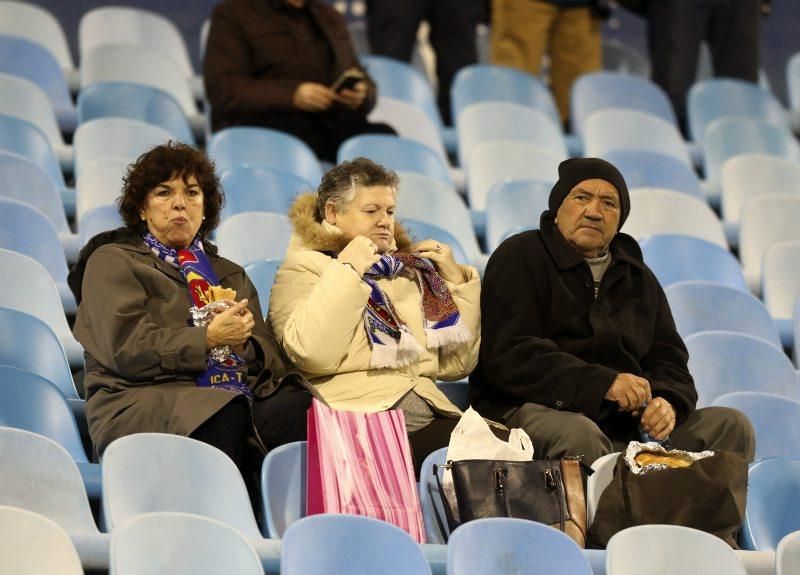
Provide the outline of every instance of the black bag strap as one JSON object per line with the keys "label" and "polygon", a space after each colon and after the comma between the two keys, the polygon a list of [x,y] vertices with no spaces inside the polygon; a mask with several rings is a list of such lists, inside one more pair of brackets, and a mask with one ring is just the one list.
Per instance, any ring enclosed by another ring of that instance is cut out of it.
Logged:
{"label": "black bag strap", "polygon": [[[451,532],[459,526],[461,522],[457,522],[454,517],[449,503],[446,497],[442,482],[439,476],[439,469],[452,469],[452,463],[448,463],[446,464],[434,464],[432,468],[433,474],[436,480],[440,496],[445,513],[448,524],[449,531]],[[445,534],[445,540],[449,539],[449,534]],[[457,497],[454,489],[454,495]]]}

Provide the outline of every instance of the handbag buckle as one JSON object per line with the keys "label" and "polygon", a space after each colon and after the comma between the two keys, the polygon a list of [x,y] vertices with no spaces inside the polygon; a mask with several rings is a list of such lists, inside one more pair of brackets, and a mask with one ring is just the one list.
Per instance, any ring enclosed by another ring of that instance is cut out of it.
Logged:
{"label": "handbag buckle", "polygon": [[508,468],[500,468],[494,470],[495,482],[495,490],[499,493],[503,493],[506,488],[506,479],[508,475]]}
{"label": "handbag buckle", "polygon": [[549,490],[556,490],[556,481],[553,472],[550,468],[547,468],[543,471],[545,484]]}

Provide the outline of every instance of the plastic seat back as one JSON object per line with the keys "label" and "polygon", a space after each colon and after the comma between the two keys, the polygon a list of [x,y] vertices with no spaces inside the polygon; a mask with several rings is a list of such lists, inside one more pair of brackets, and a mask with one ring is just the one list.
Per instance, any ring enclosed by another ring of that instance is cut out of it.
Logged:
{"label": "plastic seat back", "polygon": [[311,148],[300,139],[285,133],[265,128],[249,127],[235,127],[221,130],[214,134],[207,148],[208,155],[214,159],[219,174],[237,167],[262,167],[282,170],[297,175],[317,187],[322,177],[322,171],[318,160]]}
{"label": "plastic seat back", "polygon": [[695,83],[691,88],[687,97],[688,124],[690,135],[694,142],[704,141],[705,131],[710,124],[717,119],[736,116],[758,119],[780,128],[787,128],[787,119],[784,109],[775,97],[768,91],[761,87],[746,81],[730,78],[714,78]]}
{"label": "plastic seat back", "polygon": [[34,125],[42,131],[54,149],[65,146],[64,138],[61,133],[56,115],[51,103],[46,94],[39,86],[25,78],[0,71],[0,93],[4,94],[0,102],[0,113],[17,117]]}
{"label": "plastic seat back", "polygon": [[24,120],[0,113],[0,151],[12,153],[24,157],[43,169],[51,179],[53,183],[59,190],[65,187],[65,180],[58,160],[46,136],[35,126]]}
{"label": "plastic seat back", "polygon": [[452,186],[453,182],[448,169],[438,154],[433,150],[415,141],[391,135],[373,134],[366,134],[350,138],[341,144],[338,151],[337,158],[339,163],[352,160],[358,157],[365,157],[387,168],[397,171],[417,173],[431,177],[446,185]]}
{"label": "plastic seat back", "polygon": [[174,575],[214,575],[222,573],[234,573],[238,575],[263,575],[264,571],[259,558],[252,546],[238,531],[223,523],[209,518],[187,513],[163,512],[139,515],[114,530],[111,539],[109,575],[156,575],[166,573]]}
{"label": "plastic seat back", "polygon": [[781,348],[779,336],[771,317],[761,301],[745,291],[706,281],[686,281],[670,285],[665,290],[678,331],[685,338],[697,333],[707,331],[725,331],[750,335],[762,339],[777,348]]}
{"label": "plastic seat back", "polygon": [[561,120],[551,93],[545,84],[537,77],[522,71],[502,66],[478,64],[464,67],[456,75],[451,86],[451,96],[453,116],[456,120],[462,111],[471,104],[484,101],[500,101],[513,102],[540,110],[553,120],[558,126]]}
{"label": "plastic seat back", "polygon": [[155,87],[119,81],[120,82],[100,82],[84,88],[78,96],[77,109],[80,124],[93,119],[108,117],[119,117],[137,120],[158,126],[170,132],[175,139],[194,146],[195,141],[190,124],[183,110],[173,96]]}
{"label": "plastic seat back", "polygon": [[748,291],[740,263],[732,253],[716,244],[701,239],[679,234],[659,234],[644,239],[640,243],[645,262],[664,288],[680,282],[691,281],[704,281],[713,282],[743,291]]}
{"label": "plastic seat back", "polygon": [[90,10],[82,15],[79,26],[78,35],[81,57],[97,48],[117,44],[130,44],[149,48],[171,59],[185,78],[192,78],[194,72],[186,45],[180,31],[175,24],[163,15],[136,7],[104,6]]}
{"label": "plastic seat back", "polygon": [[784,320],[791,319],[795,303],[800,297],[800,240],[796,240],[774,244],[764,254],[762,264],[763,268],[762,295],[766,307],[773,318]]}
{"label": "plastic seat back", "polygon": [[261,487],[263,510],[262,532],[264,537],[278,539],[282,538],[287,529],[294,523],[305,516],[306,508],[307,444],[304,440],[283,445],[270,451],[264,459],[261,470]]}
{"label": "plastic seat back", "polygon": [[282,264],[282,260],[266,260],[249,264],[245,268],[246,273],[255,286],[259,296],[259,301],[263,316],[266,316],[268,312],[271,289],[278,270]]}
{"label": "plastic seat back", "polygon": [[79,178],[82,168],[90,162],[98,160],[113,159],[135,161],[140,155],[161,144],[165,144],[175,138],[171,133],[161,127],[136,120],[124,118],[110,118],[106,117],[88,121],[80,125],[74,134],[75,166],[75,173]]}
{"label": "plastic seat back", "polygon": [[691,168],[692,163],[688,150],[676,125],[656,116],[641,111],[618,108],[608,108],[595,111],[585,119],[583,132],[584,154],[591,157],[603,157],[612,152],[620,150],[644,150],[673,157]]}
{"label": "plastic seat back", "polygon": [[421,548],[406,532],[395,526],[369,517],[351,515],[321,514],[304,518],[294,523],[286,532],[282,540],[280,565],[282,575],[310,575],[316,573],[346,573],[354,575],[364,575],[378,573],[389,575],[430,575],[431,570]]}
{"label": "plastic seat back", "polygon": [[0,152],[0,197],[10,199],[29,204],[44,214],[59,234],[66,234],[70,232],[58,188],[53,180],[42,167],[29,159],[11,152]]}
{"label": "plastic seat back", "polygon": [[491,142],[516,141],[533,145],[547,150],[555,156],[567,158],[567,147],[561,127],[550,117],[538,110],[511,102],[492,102],[475,103],[465,108],[459,115],[457,120],[458,140],[458,150],[461,166],[465,168],[469,166],[471,155],[478,146]]}
{"label": "plastic seat back", "polygon": [[621,230],[639,240],[657,234],[680,234],[705,240],[727,249],[728,245],[722,223],[707,203],[681,192],[651,188],[630,189],[631,212]]}
{"label": "plastic seat back", "polygon": [[38,375],[55,385],[65,398],[74,399],[78,398],[66,355],[63,346],[51,328],[39,318],[15,309],[0,307],[0,366],[9,366]]}
{"label": "plastic seat back", "polygon": [[592,575],[592,569],[581,549],[570,537],[560,531],[542,523],[510,518],[488,518],[467,522],[454,531],[447,544],[447,575],[499,575],[530,572],[532,564],[541,572],[554,573],[568,573],[576,575]]}
{"label": "plastic seat back", "polygon": [[762,195],[749,200],[743,213],[740,226],[739,254],[750,290],[759,293],[762,282],[762,259],[772,245],[785,241],[800,240],[800,227],[796,224],[800,216],[800,196],[796,197],[784,195]]}
{"label": "plastic seat back", "polygon": [[676,117],[668,97],[660,87],[646,78],[605,71],[581,75],[574,83],[571,89],[570,98],[572,127],[575,133],[580,134],[584,133],[584,123],[591,114],[599,110],[611,108],[622,108],[639,111],[662,119],[673,125],[677,125]]}
{"label": "plastic seat back", "polygon": [[401,222],[403,226],[414,242],[430,239],[446,244],[451,248],[455,261],[461,264],[473,265],[459,242],[451,233],[444,228],[430,223],[412,219],[406,219]]}
{"label": "plastic seat back", "polygon": [[496,184],[489,192],[486,203],[486,233],[487,247],[490,252],[496,249],[509,232],[521,226],[528,228],[538,228],[539,223],[542,212],[548,209],[548,200],[552,183],[529,180],[513,180]]}
{"label": "plastic seat back", "polygon": [[751,422],[755,430],[756,450],[755,459],[763,459],[775,457],[800,457],[800,402],[784,397],[764,392],[745,391],[730,393],[720,396],[713,401],[713,405],[734,408],[744,413]]}
{"label": "plastic seat back", "polygon": [[415,104],[381,95],[378,99],[375,106],[368,116],[369,121],[377,123],[384,123],[394,128],[398,136],[415,141],[433,150],[442,160],[445,164],[449,164],[441,133],[441,128],[430,118],[426,112]]}
{"label": "plastic seat back", "polygon": [[[446,463],[447,447],[442,447],[428,455],[422,463],[418,488],[427,544],[446,544],[450,532],[438,484],[434,475],[434,465],[442,465]],[[440,471],[440,479],[442,479],[442,472]]]}
{"label": "plastic seat back", "polygon": [[787,89],[791,110],[800,110],[800,52],[795,52],[790,58],[786,66],[786,73]]}
{"label": "plastic seat back", "polygon": [[791,575],[800,571],[800,532],[794,532],[784,537],[779,543],[776,552],[776,575]]}
{"label": "plastic seat back", "polygon": [[113,441],[103,453],[103,516],[106,527],[111,530],[137,515],[150,512],[173,511],[197,514],[218,520],[240,531],[246,538],[260,537],[242,476],[233,461],[221,451],[210,445],[187,437],[157,433],[136,433]]}
{"label": "plastic seat back", "polygon": [[64,447],[76,463],[89,463],[88,459],[82,445],[78,428],[66,399],[54,384],[40,376],[26,371],[5,365],[0,365],[0,425],[31,431],[52,439]]}
{"label": "plastic seat back", "polygon": [[98,534],[78,467],[68,452],[54,440],[30,431],[8,427],[0,427],[0,466],[3,470],[3,487],[0,491],[0,504],[22,508],[42,515],[54,521],[70,534]]}
{"label": "plastic seat back", "polygon": [[647,572],[655,575],[666,575],[672,573],[714,575],[745,575],[746,571],[744,564],[731,547],[722,540],[713,535],[687,527],[671,525],[643,525],[625,529],[612,536],[606,548],[606,575],[632,575],[641,573],[642,565],[648,565]]}
{"label": "plastic seat back", "polygon": [[4,571],[18,575],[37,575],[43,573],[51,573],[59,575],[84,575],[80,558],[68,534],[56,523],[46,517],[30,511],[13,507],[0,506],[0,554],[3,558]]}
{"label": "plastic seat back", "polygon": [[685,341],[689,354],[688,368],[694,379],[698,395],[697,407],[707,407],[718,397],[725,394],[740,391],[757,391],[771,393],[800,401],[800,384],[797,380],[797,375],[791,362],[781,349],[757,337],[740,333],[708,331],[688,336]]}
{"label": "plastic seat back", "polygon": [[740,222],[744,207],[749,199],[761,195],[785,194],[800,197],[800,165],[787,159],[759,154],[744,154],[733,157],[724,163],[721,170],[721,204],[723,219],[730,222]]}
{"label": "plastic seat back", "polygon": [[775,550],[786,535],[800,530],[800,459],[789,457],[779,457],[756,462],[750,466],[748,476],[748,498],[742,532],[743,549],[764,551]]}
{"label": "plastic seat back", "polygon": [[256,262],[266,260],[281,260],[285,257],[292,233],[292,227],[287,215],[265,212],[243,212],[227,218],[219,227],[216,232],[216,238],[221,255],[237,263],[243,267]]}
{"label": "plastic seat back", "polygon": [[93,237],[99,233],[116,229],[124,225],[115,204],[100,206],[87,210],[81,219],[79,230],[79,242],[82,247]]}
{"label": "plastic seat back", "polygon": [[123,177],[127,174],[128,166],[136,159],[132,157],[123,159],[115,158],[94,160],[85,162],[81,169],[81,173],[76,177],[76,217],[80,228],[83,224],[83,218],[86,213],[98,207],[115,205],[116,199],[120,196],[123,183]]}
{"label": "plastic seat back", "polygon": [[645,150],[615,150],[605,154],[603,158],[612,164],[621,172],[629,189],[640,188],[652,188],[667,189],[682,192],[705,202],[705,195],[696,172],[684,162],[672,156]]}
{"label": "plastic seat back", "polygon": [[465,380],[460,381],[437,381],[437,387],[447,398],[450,402],[463,411],[469,407],[469,383]]}
{"label": "plastic seat back", "polygon": [[61,23],[55,15],[42,7],[31,3],[13,0],[2,0],[0,4],[0,33],[15,36],[19,36],[41,45],[51,53],[66,75],[75,71],[75,67],[64,30]]}
{"label": "plastic seat back", "polygon": [[221,182],[225,190],[226,202],[222,215],[223,220],[228,217],[239,213],[251,211],[261,211],[287,214],[297,194],[315,189],[310,183],[296,175],[275,169],[242,167],[226,171],[221,178]]}

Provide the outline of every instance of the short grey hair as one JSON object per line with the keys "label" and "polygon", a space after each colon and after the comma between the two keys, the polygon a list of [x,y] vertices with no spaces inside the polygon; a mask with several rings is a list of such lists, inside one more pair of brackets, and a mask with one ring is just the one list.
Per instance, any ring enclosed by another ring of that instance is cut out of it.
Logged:
{"label": "short grey hair", "polygon": [[337,212],[342,212],[353,199],[359,187],[388,186],[396,195],[399,185],[399,177],[395,172],[380,165],[364,157],[359,157],[350,161],[346,161],[336,166],[326,173],[317,189],[316,218],[319,223],[325,219],[325,207],[328,202],[332,202]]}

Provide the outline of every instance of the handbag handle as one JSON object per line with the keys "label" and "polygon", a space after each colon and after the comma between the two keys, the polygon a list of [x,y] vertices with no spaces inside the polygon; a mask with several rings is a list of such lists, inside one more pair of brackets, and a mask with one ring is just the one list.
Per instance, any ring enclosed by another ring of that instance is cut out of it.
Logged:
{"label": "handbag handle", "polygon": [[[449,503],[445,495],[442,482],[439,476],[439,469],[452,469],[452,464],[448,463],[446,464],[434,464],[432,470],[436,480],[439,491],[439,495],[441,499],[445,513],[446,518],[448,523],[448,527],[451,532],[461,524],[457,522],[454,517]],[[445,534],[445,540],[449,539],[449,534]],[[454,490],[453,492],[457,499],[457,495]]]}

